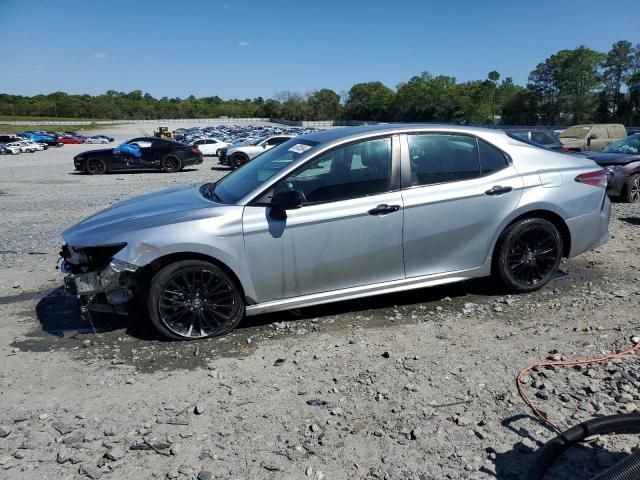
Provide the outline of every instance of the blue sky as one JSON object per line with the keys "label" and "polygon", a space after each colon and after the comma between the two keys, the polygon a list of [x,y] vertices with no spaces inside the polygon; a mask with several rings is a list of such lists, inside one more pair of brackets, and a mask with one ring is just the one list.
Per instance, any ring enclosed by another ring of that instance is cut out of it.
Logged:
{"label": "blue sky", "polygon": [[140,89],[157,97],[218,95],[223,98],[271,97],[278,91],[291,90],[305,93],[324,86],[341,93],[357,82],[379,80],[391,87],[423,71],[454,76],[460,81],[482,78],[493,69],[523,85],[534,66],[558,50],[583,45],[606,52],[617,39],[640,43],[638,0],[618,0],[609,4],[599,1],[413,0],[207,0],[203,1],[151,0],[56,0],[0,0],[0,58],[4,59],[0,81],[0,92],[28,95],[58,91],[95,94],[111,89],[122,91]]}

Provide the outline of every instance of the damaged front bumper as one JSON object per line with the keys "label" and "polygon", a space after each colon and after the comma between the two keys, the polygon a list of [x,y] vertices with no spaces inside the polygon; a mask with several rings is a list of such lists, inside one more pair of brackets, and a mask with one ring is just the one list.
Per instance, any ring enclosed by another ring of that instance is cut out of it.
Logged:
{"label": "damaged front bumper", "polygon": [[67,294],[79,297],[85,297],[94,298],[98,296],[104,296],[104,303],[111,305],[123,305],[133,298],[133,289],[137,283],[135,273],[140,267],[117,259],[111,259],[108,265],[101,270],[82,273],[71,273],[75,270],[66,260],[62,262],[61,271],[65,274],[64,283]]}

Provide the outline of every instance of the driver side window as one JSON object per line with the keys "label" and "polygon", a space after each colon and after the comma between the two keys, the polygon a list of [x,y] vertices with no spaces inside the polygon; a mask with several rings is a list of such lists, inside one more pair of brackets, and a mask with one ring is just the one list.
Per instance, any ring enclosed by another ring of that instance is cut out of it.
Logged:
{"label": "driver side window", "polygon": [[333,202],[383,193],[390,191],[391,171],[391,138],[381,138],[362,142],[342,147],[322,155],[308,164],[300,171],[289,177],[274,190],[278,191],[289,189],[295,189],[299,191],[303,199],[303,205],[320,203]]}

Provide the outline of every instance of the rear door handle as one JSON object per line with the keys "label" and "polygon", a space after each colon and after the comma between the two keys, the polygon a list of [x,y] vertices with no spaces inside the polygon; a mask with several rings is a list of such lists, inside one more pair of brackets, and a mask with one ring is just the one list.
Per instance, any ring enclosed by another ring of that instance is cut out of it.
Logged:
{"label": "rear door handle", "polygon": [[383,215],[398,211],[401,207],[398,205],[392,205],[383,204],[379,205],[375,208],[368,211],[369,216],[370,215]]}
{"label": "rear door handle", "polygon": [[513,188],[509,186],[504,187],[502,186],[498,185],[494,186],[490,189],[486,191],[485,192],[486,195],[499,195],[511,192]]}

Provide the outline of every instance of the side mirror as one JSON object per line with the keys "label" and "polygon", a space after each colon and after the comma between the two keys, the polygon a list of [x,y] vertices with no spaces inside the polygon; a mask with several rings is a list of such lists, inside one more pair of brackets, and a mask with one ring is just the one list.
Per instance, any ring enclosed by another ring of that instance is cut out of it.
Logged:
{"label": "side mirror", "polygon": [[287,218],[286,211],[300,208],[302,205],[302,196],[298,190],[285,190],[274,194],[272,198],[270,216],[276,219],[282,220]]}

